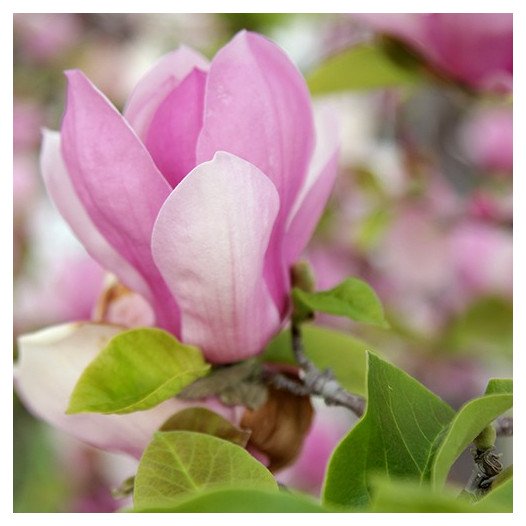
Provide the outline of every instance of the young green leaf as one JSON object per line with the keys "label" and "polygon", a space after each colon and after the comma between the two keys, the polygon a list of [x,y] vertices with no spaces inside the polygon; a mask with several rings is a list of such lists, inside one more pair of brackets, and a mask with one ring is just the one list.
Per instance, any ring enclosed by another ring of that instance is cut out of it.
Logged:
{"label": "young green leaf", "polygon": [[322,513],[330,511],[321,506],[311,498],[296,493],[253,489],[240,489],[228,488],[197,493],[181,500],[181,502],[172,506],[166,507],[136,509],[133,511],[142,513],[155,512],[178,513]]}
{"label": "young green leaf", "polygon": [[[446,481],[450,469],[454,462],[466,448],[479,434],[482,430],[500,415],[512,407],[513,401],[512,394],[488,394],[468,402],[458,411],[444,435],[433,461],[432,472],[432,482],[435,487],[442,487]],[[487,388],[491,391],[504,385],[491,381]]]}
{"label": "young green leaf", "polygon": [[181,343],[168,333],[159,329],[149,328],[139,328],[120,333],[112,339],[83,372],[72,393],[67,413],[95,412],[106,414],[116,413],[121,414],[148,409],[175,395],[186,386],[209,371],[210,365],[205,362],[198,348]]}
{"label": "young green leaf", "polygon": [[273,490],[277,488],[277,484],[271,473],[242,447],[210,435],[186,431],[171,431],[169,432],[157,432],[142,456],[135,479],[134,496],[134,504],[137,508],[156,507],[164,507],[174,505],[180,497],[192,492],[228,485],[248,488]]}
{"label": "young green leaf", "polygon": [[390,57],[384,48],[377,44],[366,44],[352,47],[340,53],[329,58],[310,74],[307,81],[312,94],[322,94],[352,90],[367,90],[397,86],[411,85],[417,82],[422,78],[420,73],[415,69],[402,66]]}
{"label": "young green leaf", "polygon": [[369,478],[372,474],[390,477],[411,477],[420,483],[429,480],[433,457],[442,433],[454,416],[454,410],[409,375],[372,354],[368,353],[368,370],[367,381],[368,403],[365,415],[336,448],[330,461],[324,486],[323,496],[326,503],[345,506],[366,506],[370,500]]}
{"label": "young green leaf", "polygon": [[171,417],[161,426],[160,431],[187,431],[198,432],[210,435],[230,441],[242,447],[245,447],[250,437],[250,431],[242,429],[234,425],[220,415],[204,407],[192,407],[178,412]]}
{"label": "young green leaf", "polygon": [[[330,368],[334,373],[338,381],[343,387],[351,392],[362,396],[366,394],[365,384],[366,372],[366,350],[370,347],[365,343],[345,333],[312,325],[303,325],[302,330],[303,341],[307,357],[320,369]],[[267,347],[261,359],[267,362],[294,364],[295,362],[291,347],[291,337],[290,330],[288,329],[279,334]]]}
{"label": "young green leaf", "polygon": [[372,288],[366,283],[356,278],[348,278],[332,289],[310,293],[296,288],[293,289],[292,296],[296,313],[304,314],[314,310],[334,315],[347,317],[355,321],[367,323],[384,327],[388,327],[381,302]]}
{"label": "young green leaf", "polygon": [[486,395],[491,394],[513,394],[513,379],[501,379],[495,378],[489,380],[485,393]]}

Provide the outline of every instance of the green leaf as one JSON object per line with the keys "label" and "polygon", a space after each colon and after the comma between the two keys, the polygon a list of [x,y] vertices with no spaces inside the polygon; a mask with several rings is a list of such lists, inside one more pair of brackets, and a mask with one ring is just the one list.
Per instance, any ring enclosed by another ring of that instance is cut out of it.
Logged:
{"label": "green leaf", "polygon": [[499,379],[495,378],[489,380],[488,385],[485,392],[486,395],[491,394],[513,394],[513,379]]}
{"label": "green leaf", "polygon": [[412,85],[420,80],[421,76],[416,69],[404,67],[391,58],[380,45],[368,44],[354,46],[329,58],[320,65],[309,75],[307,81],[312,94],[322,94],[352,90],[366,90],[398,86]]}
{"label": "green leaf", "polygon": [[325,503],[346,506],[366,506],[370,500],[369,479],[372,474],[388,477],[410,477],[421,483],[429,480],[433,457],[444,429],[454,417],[454,410],[409,375],[369,352],[367,382],[368,401],[366,413],[360,422],[355,426],[334,451],[328,467],[323,494]]}
{"label": "green leaf", "polygon": [[512,467],[510,466],[509,468],[501,473],[492,484],[491,489],[488,494],[475,503],[475,507],[477,511],[486,512],[513,512],[513,488]]}
{"label": "green leaf", "polygon": [[[354,393],[362,396],[366,394],[365,382],[366,374],[366,350],[370,347],[365,343],[344,333],[330,329],[312,325],[303,325],[302,330],[303,341],[307,357],[321,370],[329,368],[333,371],[337,379],[344,388]],[[267,347],[261,359],[267,362],[294,364],[295,362],[291,347],[291,339],[290,330],[288,329],[279,334]]]}
{"label": "green leaf", "polygon": [[293,289],[292,293],[295,309],[299,312],[319,311],[334,315],[347,317],[355,321],[367,323],[384,327],[388,327],[381,302],[372,288],[366,283],[356,278],[349,278],[330,290],[309,293],[297,288]]}
{"label": "green leaf", "polygon": [[203,407],[192,407],[178,412],[171,417],[161,426],[160,431],[190,431],[203,433],[227,440],[240,446],[245,447],[250,437],[250,431],[239,428],[215,412]]}
{"label": "green leaf", "polygon": [[497,505],[482,506],[478,508],[467,499],[459,498],[452,490],[437,491],[426,485],[423,486],[410,480],[398,479],[381,479],[373,481],[373,500],[371,506],[367,511],[385,513],[470,513],[479,512],[502,511],[501,506]]}
{"label": "green leaf", "polygon": [[67,413],[95,412],[106,414],[116,413],[121,414],[148,409],[175,395],[186,386],[209,371],[210,365],[205,362],[199,348],[180,343],[170,334],[159,329],[149,328],[139,328],[120,333],[112,339],[83,372],[77,383],[71,396]]}
{"label": "green leaf", "polygon": [[[452,465],[460,455],[479,434],[488,425],[500,415],[512,407],[513,403],[512,394],[488,394],[465,403],[457,413],[449,426],[437,451],[433,462],[432,473],[432,482],[435,487],[440,487],[444,485]],[[492,380],[488,386],[490,391],[502,385]]]}
{"label": "green leaf", "polygon": [[232,485],[260,489],[277,489],[277,484],[271,473],[244,449],[228,441],[204,434],[186,431],[172,431],[168,432],[157,432],[142,456],[135,479],[134,498],[134,505],[139,508],[152,507],[162,507],[174,504],[178,497],[193,492],[215,487]]}
{"label": "green leaf", "polygon": [[442,346],[453,350],[472,353],[479,357],[483,353],[493,356],[498,355],[503,355],[511,358],[513,349],[513,304],[508,300],[497,297],[484,297],[469,306],[466,311],[453,322],[446,332]]}
{"label": "green leaf", "polygon": [[392,217],[392,211],[386,206],[374,210],[362,220],[353,239],[353,243],[361,252],[368,252],[375,246],[385,232],[391,221]]}
{"label": "green leaf", "polygon": [[229,488],[195,494],[172,506],[140,509],[134,509],[135,512],[199,513],[322,513],[330,511],[321,506],[312,499],[305,496],[289,492],[271,491],[251,489],[235,489]]}

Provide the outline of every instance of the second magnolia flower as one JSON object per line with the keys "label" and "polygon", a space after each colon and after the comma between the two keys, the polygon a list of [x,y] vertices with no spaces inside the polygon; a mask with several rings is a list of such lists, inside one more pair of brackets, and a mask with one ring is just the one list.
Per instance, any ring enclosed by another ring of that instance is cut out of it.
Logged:
{"label": "second magnolia flower", "polygon": [[127,103],[123,117],[80,71],[68,71],[68,100],[60,134],[46,131],[41,162],[46,185],[57,207],[92,257],[129,287],[144,296],[154,309],[157,325],[172,332],[186,342],[200,346],[210,362],[227,363],[256,355],[279,329],[287,312],[290,287],[289,269],[303,251],[324,208],[336,176],[338,156],[337,126],[329,112],[321,113],[316,132],[312,106],[303,77],[277,45],[254,33],[242,32],[218,52],[210,64],[197,52],[183,47],[163,57],[138,84]]}

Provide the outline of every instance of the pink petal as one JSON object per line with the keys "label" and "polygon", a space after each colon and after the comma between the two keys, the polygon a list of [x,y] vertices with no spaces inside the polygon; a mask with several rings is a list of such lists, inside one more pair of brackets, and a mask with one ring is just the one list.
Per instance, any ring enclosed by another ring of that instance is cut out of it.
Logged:
{"label": "pink petal", "polygon": [[152,246],[155,261],[180,306],[182,321],[183,341],[200,346],[208,360],[219,363],[237,361],[259,353],[268,340],[279,328],[279,316],[262,276],[265,254],[279,207],[279,197],[273,184],[261,171],[245,160],[224,152],[218,152],[211,161],[198,166],[177,186],[161,209],[153,231]]}
{"label": "pink petal", "polygon": [[163,56],[138,83],[127,103],[124,113],[125,117],[141,138],[145,139],[151,120],[162,102],[185,77],[191,73],[194,68],[198,68],[205,72],[208,68],[208,61],[201,54],[190,48],[182,46],[176,50]]}
{"label": "pink petal", "polygon": [[174,399],[165,402],[153,409],[124,415],[111,415],[89,414],[67,415],[65,413],[71,393],[83,370],[112,337],[123,330],[119,327],[106,325],[75,323],[57,326],[19,338],[20,357],[15,370],[15,386],[19,396],[32,413],[54,426],[92,445],[109,451],[126,453],[138,458],[149,441],[152,435],[168,417],[186,405]]}
{"label": "pink petal", "polygon": [[159,106],[150,124],[145,143],[157,166],[171,186],[175,187],[196,165],[196,144],[202,125],[206,73],[195,69],[173,90]]}
{"label": "pink petal", "polygon": [[316,113],[317,137],[317,144],[307,178],[292,208],[287,224],[286,238],[284,244],[286,252],[286,261],[289,266],[296,261],[308,243],[321,216],[333,187],[338,171],[339,147],[339,127],[336,117],[329,107],[322,107]]}
{"label": "pink petal", "polygon": [[57,209],[91,256],[103,267],[116,275],[132,289],[146,296],[150,295],[150,289],[140,274],[108,243],[93,223],[77,195],[66,169],[60,150],[60,133],[49,130],[44,130],[40,161],[41,170],[47,190]]}
{"label": "pink petal", "polygon": [[98,230],[120,255],[130,263],[143,277],[148,284],[152,293],[148,299],[154,303],[159,325],[175,333],[179,331],[178,309],[152,259],[150,244],[152,228],[159,209],[169,194],[170,187],[156,167],[147,151],[127,123],[109,102],[80,71],[68,71],[68,102],[62,125],[61,144],[63,157],[74,187],[85,209]]}
{"label": "pink petal", "polygon": [[288,287],[288,273],[283,265],[281,240],[286,216],[305,178],[314,143],[314,129],[310,97],[304,80],[298,70],[280,48],[262,36],[250,32],[242,31],[228,44],[217,53],[210,67],[206,89],[204,123],[197,147],[197,163],[211,159],[216,151],[223,150],[236,155],[252,163],[270,178],[280,194],[280,210],[267,257],[265,277],[279,310],[284,313]]}

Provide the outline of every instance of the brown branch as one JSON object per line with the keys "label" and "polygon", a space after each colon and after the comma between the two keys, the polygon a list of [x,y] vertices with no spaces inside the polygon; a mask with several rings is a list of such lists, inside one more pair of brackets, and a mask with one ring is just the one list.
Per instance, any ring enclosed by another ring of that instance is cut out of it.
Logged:
{"label": "brown branch", "polygon": [[348,392],[339,383],[330,369],[320,370],[308,358],[305,353],[299,325],[293,323],[291,328],[292,346],[293,353],[301,372],[299,383],[280,373],[267,372],[266,376],[269,383],[278,389],[286,390],[299,396],[311,395],[321,397],[327,405],[341,406],[351,410],[358,418],[363,415],[365,407],[365,400],[361,397]]}

